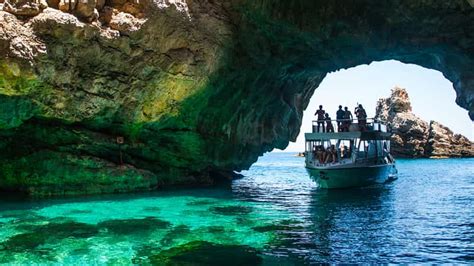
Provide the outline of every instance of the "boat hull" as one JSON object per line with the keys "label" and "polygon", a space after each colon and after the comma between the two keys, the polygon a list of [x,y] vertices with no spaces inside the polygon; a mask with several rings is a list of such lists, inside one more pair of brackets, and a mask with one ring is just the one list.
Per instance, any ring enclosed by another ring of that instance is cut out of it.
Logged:
{"label": "boat hull", "polygon": [[319,187],[331,189],[332,188],[344,188],[368,186],[373,184],[384,183],[396,179],[396,169],[394,164],[387,164],[385,165],[379,165],[359,167],[341,168],[306,168],[312,179],[317,183]]}

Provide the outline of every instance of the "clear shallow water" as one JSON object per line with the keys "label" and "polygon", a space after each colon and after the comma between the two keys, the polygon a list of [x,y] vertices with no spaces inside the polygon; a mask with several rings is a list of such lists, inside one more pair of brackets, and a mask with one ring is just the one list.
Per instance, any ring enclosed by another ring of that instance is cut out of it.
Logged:
{"label": "clear shallow water", "polygon": [[398,160],[399,179],[390,184],[366,188],[328,191],[318,189],[310,180],[303,167],[304,159],[289,153],[271,153],[261,158],[250,170],[243,173],[246,177],[235,181],[232,186],[206,189],[163,191],[153,193],[117,195],[35,201],[0,200],[0,263],[89,264],[134,264],[196,262],[234,263],[295,264],[325,262],[362,262],[391,263],[423,262],[438,263],[449,262],[474,263],[474,159],[414,160]]}

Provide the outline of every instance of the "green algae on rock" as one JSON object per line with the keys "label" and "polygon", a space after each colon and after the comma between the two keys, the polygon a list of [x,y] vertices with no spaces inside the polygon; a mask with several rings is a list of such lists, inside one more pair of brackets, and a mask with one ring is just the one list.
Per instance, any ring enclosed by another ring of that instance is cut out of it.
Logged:
{"label": "green algae on rock", "polygon": [[263,262],[259,252],[255,249],[247,246],[233,245],[225,245],[207,242],[205,241],[196,241],[185,244],[163,251],[158,254],[149,256],[150,263],[154,265],[259,265]]}
{"label": "green algae on rock", "polygon": [[34,249],[41,245],[51,242],[59,241],[68,238],[88,238],[99,234],[97,227],[92,225],[76,222],[65,222],[63,223],[49,223],[42,225],[32,224],[34,225],[22,225],[17,228],[20,230],[26,230],[28,232],[15,235],[9,238],[5,241],[1,242],[4,250],[19,252],[34,251]]}
{"label": "green algae on rock", "polygon": [[314,91],[328,72],[376,61],[394,59],[438,70],[453,82],[458,104],[467,109],[474,119],[473,83],[472,68],[474,61],[474,10],[466,0],[447,1],[427,0],[354,1],[268,0],[183,1],[170,3],[166,1],[141,1],[138,6],[130,0],[119,3],[112,1],[71,10],[53,4],[28,20],[0,10],[0,69],[0,189],[18,191],[41,196],[153,190],[160,187],[176,185],[209,185],[218,177],[231,177],[231,172],[247,169],[260,155],[275,148],[283,148],[298,135],[303,113]]}
{"label": "green algae on rock", "polygon": [[250,213],[254,210],[251,207],[247,206],[217,206],[210,208],[211,212],[222,215],[235,216],[245,215]]}
{"label": "green algae on rock", "polygon": [[121,235],[141,233],[149,233],[154,230],[163,229],[170,227],[171,223],[152,217],[149,217],[141,219],[120,219],[108,220],[98,223],[98,227],[107,229],[111,233],[113,233]]}

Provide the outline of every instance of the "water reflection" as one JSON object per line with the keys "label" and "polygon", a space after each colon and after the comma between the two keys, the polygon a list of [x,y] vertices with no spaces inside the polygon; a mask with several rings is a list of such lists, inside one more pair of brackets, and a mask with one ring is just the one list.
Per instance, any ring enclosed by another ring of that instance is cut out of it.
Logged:
{"label": "water reflection", "polygon": [[311,193],[311,200],[308,208],[309,218],[308,216],[309,223],[308,228],[311,232],[309,241],[314,245],[315,249],[308,259],[314,262],[355,262],[366,261],[367,257],[373,254],[382,254],[386,242],[383,235],[380,235],[379,228],[389,226],[391,219],[391,207],[388,199],[391,195],[391,191],[390,187],[382,186],[358,189],[330,190],[313,189]]}

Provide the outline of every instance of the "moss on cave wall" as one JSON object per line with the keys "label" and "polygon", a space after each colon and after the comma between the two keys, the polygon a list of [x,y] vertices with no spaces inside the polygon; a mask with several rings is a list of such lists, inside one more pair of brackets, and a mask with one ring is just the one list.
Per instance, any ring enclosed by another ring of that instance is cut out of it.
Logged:
{"label": "moss on cave wall", "polygon": [[30,73],[21,73],[20,67],[16,64],[9,64],[0,60],[0,129],[4,129],[13,128],[21,125],[23,121],[29,119],[34,115],[35,109],[33,102],[26,97],[41,86],[35,76]]}

